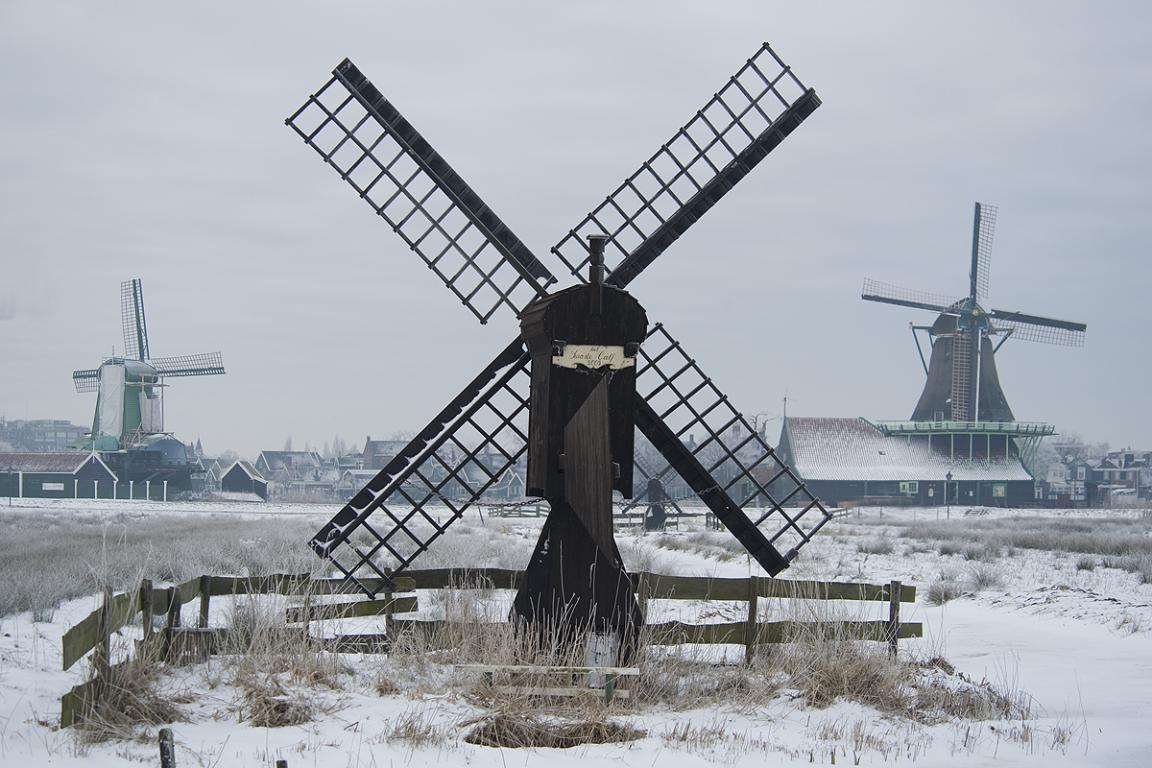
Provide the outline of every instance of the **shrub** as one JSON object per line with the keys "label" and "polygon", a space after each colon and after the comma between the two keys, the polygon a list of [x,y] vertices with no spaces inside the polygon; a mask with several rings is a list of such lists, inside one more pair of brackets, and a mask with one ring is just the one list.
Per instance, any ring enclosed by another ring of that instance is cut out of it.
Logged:
{"label": "shrub", "polygon": [[931,582],[925,593],[925,602],[931,605],[940,606],[958,597],[962,594],[961,588],[955,581],[950,578],[941,578]]}
{"label": "shrub", "polygon": [[969,572],[969,583],[972,589],[976,591],[997,588],[1003,585],[1002,578],[999,572],[995,567],[985,564],[980,564],[972,567]]}
{"label": "shrub", "polygon": [[859,543],[858,542],[857,549],[861,553],[873,555],[884,555],[891,554],[894,548],[890,539],[884,538],[879,538]]}
{"label": "shrub", "polygon": [[1076,563],[1076,569],[1080,571],[1094,571],[1096,567],[1097,563],[1095,558],[1086,555],[1079,557]]}

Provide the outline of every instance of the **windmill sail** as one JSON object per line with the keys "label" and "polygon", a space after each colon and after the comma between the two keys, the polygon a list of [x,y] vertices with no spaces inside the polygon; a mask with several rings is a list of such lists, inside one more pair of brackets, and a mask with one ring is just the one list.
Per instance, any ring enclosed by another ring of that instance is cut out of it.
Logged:
{"label": "windmill sail", "polygon": [[121,283],[121,305],[122,323],[125,357],[143,361],[149,358],[148,341],[141,282],[138,278]]}
{"label": "windmill sail", "polygon": [[[483,324],[502,307],[519,315],[528,301],[543,294],[554,277],[360,72],[345,60],[327,84],[285,121],[373,207]],[[419,435],[312,539],[312,547],[368,592],[408,565],[473,504],[524,451],[529,384],[528,357],[519,338],[512,341]],[[608,284],[624,288],[821,103],[765,45],[677,136],[552,249],[580,279],[587,252],[581,240],[586,231],[607,232],[616,254]],[[673,397],[677,405],[658,413],[637,393],[638,424],[667,460],[770,573],[776,573],[830,516],[662,327],[647,342],[660,349],[646,362],[651,398],[659,403]],[[745,515],[741,504],[768,498],[770,504],[755,522]],[[500,466],[470,473],[480,456],[494,454]],[[703,442],[694,451],[683,444],[692,430],[699,430]],[[378,527],[368,518],[382,512],[387,524]],[[786,504],[800,504],[798,513],[784,514]],[[601,220],[616,213],[615,224]]]}
{"label": "windmill sail", "polygon": [[516,314],[531,298],[544,293],[544,287],[556,279],[428,142],[371,83],[347,58],[333,72],[333,77],[285,121],[374,209],[474,315],[484,324],[502,307]]}
{"label": "windmill sail", "polygon": [[587,235],[608,234],[605,257],[606,268],[614,285],[626,285],[684,232],[805,120],[821,103],[815,92],[805,86],[766,43],[693,117],[551,249],[578,279],[583,280],[588,258]]}

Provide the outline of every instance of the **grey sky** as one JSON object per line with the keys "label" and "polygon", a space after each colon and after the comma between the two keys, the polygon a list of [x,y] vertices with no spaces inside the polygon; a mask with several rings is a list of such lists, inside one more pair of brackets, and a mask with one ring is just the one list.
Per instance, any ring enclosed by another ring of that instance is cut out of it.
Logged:
{"label": "grey sky", "polygon": [[293,437],[297,446],[419,428],[514,331],[508,319],[481,328],[375,215],[281,123],[346,55],[352,58],[538,255],[554,267],[548,248],[680,125],[767,39],[825,105],[631,287],[654,320],[664,321],[745,413],[778,412],[785,393],[793,414],[903,418],[910,415],[923,380],[907,326],[929,315],[859,301],[864,276],[947,294],[965,291],[973,200],[999,205],[989,304],[1089,323],[1087,346],[1080,350],[1008,342],[998,359],[1002,383],[1018,419],[1054,421],[1060,430],[1119,444],[1152,445],[1146,297],[1150,288],[1152,55],[1146,40],[1152,15],[1146,3],[997,2],[939,3],[327,3],[163,4],[4,0],[0,7],[0,411],[9,417],[90,419],[94,396],[73,393],[69,371],[94,365],[119,342],[119,281],[143,277],[153,355],[222,350],[229,374],[215,379],[174,381],[167,399],[168,426],[182,437],[251,453]]}

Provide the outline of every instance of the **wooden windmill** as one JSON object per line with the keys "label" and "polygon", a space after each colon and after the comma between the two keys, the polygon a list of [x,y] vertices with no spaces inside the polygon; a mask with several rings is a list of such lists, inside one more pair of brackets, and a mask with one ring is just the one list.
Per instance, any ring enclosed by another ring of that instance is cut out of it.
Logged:
{"label": "wooden windmill", "polygon": [[578,283],[568,290],[548,291],[557,278],[348,59],[339,64],[328,81],[286,121],[403,240],[483,324],[501,313],[519,318],[520,331],[408,445],[316,534],[310,546],[369,594],[407,567],[527,452],[529,494],[547,498],[551,508],[514,608],[528,622],[564,614],[570,621],[624,633],[637,618],[626,573],[611,535],[611,491],[632,497],[634,428],[638,428],[668,463],[662,472],[639,472],[638,482],[678,474],[769,574],[780,573],[830,516],[662,324],[649,325],[645,312],[624,289],[819,106],[820,101],[765,44],[692,118],[551,249]]}

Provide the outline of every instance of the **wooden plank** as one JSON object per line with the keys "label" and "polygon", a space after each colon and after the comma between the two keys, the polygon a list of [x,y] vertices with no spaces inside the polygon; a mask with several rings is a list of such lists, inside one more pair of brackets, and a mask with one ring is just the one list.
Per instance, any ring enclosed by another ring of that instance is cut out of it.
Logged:
{"label": "wooden plank", "polygon": [[100,616],[101,610],[97,609],[66,631],[62,639],[62,655],[63,669],[67,670],[99,643],[100,630]]}
{"label": "wooden plank", "polygon": [[508,672],[538,674],[586,674],[597,672],[622,676],[637,676],[641,673],[638,667],[600,667],[578,666],[546,666],[512,665],[462,664],[455,664],[452,668],[462,671],[491,672]]}
{"label": "wooden plank", "polygon": [[200,577],[197,576],[175,587],[177,598],[181,606],[198,598],[200,593]]}
{"label": "wooden plank", "polygon": [[[66,671],[100,642],[100,615],[105,606],[101,606],[65,632],[62,641],[62,668]],[[137,592],[115,595],[108,603],[108,614],[106,618],[109,633],[114,632],[131,622],[139,611],[139,597]]]}
{"label": "wooden plank", "polygon": [[[789,642],[815,637],[824,637],[829,639],[862,640],[885,642],[890,638],[888,621],[854,621],[808,622],[781,621],[758,623],[756,644],[769,644]],[[747,621],[697,625],[673,621],[646,626],[650,643],[656,645],[672,645],[692,643],[711,644],[734,644],[745,645]],[[922,625],[918,623],[900,624],[898,636],[902,639],[922,637]]]}
{"label": "wooden plank", "polygon": [[447,588],[451,587],[468,589],[475,588],[520,589],[523,571],[508,569],[484,568],[476,569],[432,569],[404,571],[404,576],[414,581],[414,588],[420,589]]}
{"label": "wooden plank", "polygon": [[[517,695],[547,697],[583,697],[604,699],[606,695],[605,690],[600,688],[567,687],[549,687],[502,685],[493,685],[487,689],[496,693]],[[615,689],[612,694],[613,699],[630,699],[630,691],[626,689]]]}
{"label": "wooden plank", "polygon": [[[890,587],[886,585],[759,578],[757,586],[757,596],[767,598],[822,599],[888,601]],[[652,588],[650,598],[657,599],[737,600],[748,600],[748,578],[723,578],[671,576],[656,574],[644,574]],[[915,602],[915,587],[903,586],[900,592],[900,602]]]}
{"label": "wooden plank", "polygon": [[648,643],[656,645],[676,645],[690,643],[715,644],[744,644],[747,625],[746,621],[696,625],[675,621],[647,625],[645,629],[648,634]]}
{"label": "wooden plank", "polygon": [[[363,594],[362,590],[355,584],[344,579],[309,579],[307,574],[273,574],[275,575],[248,577],[211,576],[211,596],[220,596],[254,594],[271,594],[297,595],[307,593],[312,595]],[[416,587],[415,581],[407,576],[400,576],[395,579],[396,591],[405,592],[413,591]],[[381,578],[360,580],[370,589],[381,592],[388,586]]]}
{"label": "wooden plank", "polygon": [[418,597],[414,595],[398,597],[394,599],[359,600],[354,602],[321,604],[312,604],[307,611],[301,607],[291,607],[286,610],[286,623],[302,622],[308,619],[315,621],[384,615],[391,604],[394,613],[409,613],[419,610]]}
{"label": "wooden plank", "polygon": [[91,711],[95,704],[98,691],[99,682],[93,679],[74,687],[61,697],[61,705],[60,728],[68,728],[82,721]]}
{"label": "wooden plank", "polygon": [[152,608],[154,615],[166,615],[169,609],[169,590],[165,588],[153,588],[152,597]]}
{"label": "wooden plank", "polygon": [[336,652],[357,653],[387,653],[390,647],[391,638],[381,632],[374,634],[352,634],[340,635],[334,638],[327,638],[322,641],[326,649]]}
{"label": "wooden plank", "polygon": [[130,593],[123,593],[113,596],[109,603],[108,626],[108,632],[115,632],[132,622],[139,611],[139,594],[137,590]]}
{"label": "wooden plank", "polygon": [[[97,702],[100,691],[101,682],[95,678],[74,687],[61,697],[61,709],[60,728],[70,727],[82,721],[92,710]],[[115,673],[129,662],[123,662],[110,668],[110,673]]]}

